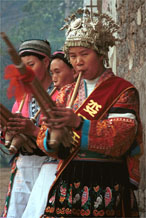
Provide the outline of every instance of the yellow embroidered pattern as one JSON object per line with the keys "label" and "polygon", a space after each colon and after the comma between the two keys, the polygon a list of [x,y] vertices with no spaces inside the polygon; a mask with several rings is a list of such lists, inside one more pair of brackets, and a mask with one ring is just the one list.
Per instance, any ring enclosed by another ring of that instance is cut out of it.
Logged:
{"label": "yellow embroidered pattern", "polygon": [[86,112],[89,113],[90,116],[94,117],[98,112],[101,107],[102,109],[102,106],[98,104],[98,103],[91,99],[90,101],[86,106],[86,108],[82,109]]}
{"label": "yellow embroidered pattern", "polygon": [[73,130],[73,134],[72,138],[74,142],[79,143],[80,136],[75,132]]}

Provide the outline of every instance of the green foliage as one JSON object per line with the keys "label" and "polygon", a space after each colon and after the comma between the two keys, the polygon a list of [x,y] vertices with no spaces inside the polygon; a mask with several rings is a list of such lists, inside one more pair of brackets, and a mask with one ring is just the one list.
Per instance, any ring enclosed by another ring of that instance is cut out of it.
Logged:
{"label": "green foliage", "polygon": [[[65,38],[65,31],[60,31],[60,29],[64,24],[64,20],[69,14],[73,12],[78,8],[83,6],[83,0],[22,0],[20,1],[16,0],[11,1],[2,1],[1,5],[2,7],[2,31],[6,32],[6,33],[17,50],[22,41],[29,39],[46,39],[50,42],[51,46],[53,52],[58,49],[62,48]],[[0,47],[0,57],[1,61],[0,72],[0,87],[3,91],[1,92],[0,101],[6,106],[11,109],[14,99],[8,100],[6,94],[6,90],[8,86],[8,82],[3,79],[5,65],[6,66],[11,63],[10,57],[7,52],[7,48],[0,38],[1,49]]]}
{"label": "green foliage", "polygon": [[53,51],[61,48],[63,44],[65,39],[64,36],[65,32],[59,30],[63,26],[66,13],[69,12],[69,13],[75,10],[80,6],[82,6],[82,1],[78,0],[74,1],[70,1],[68,0],[68,3],[65,3],[65,0],[36,0],[38,1],[32,0],[28,0],[26,4],[24,5],[22,10],[25,15],[21,20],[20,19],[19,25],[15,26],[11,31],[13,34],[14,39],[21,42],[27,39],[33,38],[46,39],[50,42],[52,46],[51,46]]}

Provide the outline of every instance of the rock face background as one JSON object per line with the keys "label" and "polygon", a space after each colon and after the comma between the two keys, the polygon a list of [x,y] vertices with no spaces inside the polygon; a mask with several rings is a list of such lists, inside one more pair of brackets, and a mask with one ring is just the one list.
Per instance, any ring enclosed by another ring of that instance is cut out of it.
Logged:
{"label": "rock face background", "polygon": [[141,183],[139,189],[136,194],[138,199],[140,211],[141,213],[141,217],[146,217],[146,112],[145,114],[146,106],[146,39],[146,0],[118,1],[117,10],[117,20],[121,27],[121,36],[125,39],[121,44],[117,50],[117,74],[122,77],[128,80],[134,84],[138,90],[140,95],[140,111],[143,127],[144,152],[144,154],[141,159]]}
{"label": "rock face background", "polygon": [[145,114],[146,108],[146,39],[146,0],[84,0],[84,5],[92,5],[92,9],[95,13],[95,11],[99,10],[112,16],[115,21],[121,26],[120,35],[123,40],[118,47],[110,50],[109,55],[110,60],[110,64],[113,70],[113,72],[131,82],[138,89],[140,97],[140,111],[143,128],[144,153],[144,154],[141,158],[141,181],[139,189],[136,193],[139,205],[140,213],[141,218],[146,218],[146,112]]}

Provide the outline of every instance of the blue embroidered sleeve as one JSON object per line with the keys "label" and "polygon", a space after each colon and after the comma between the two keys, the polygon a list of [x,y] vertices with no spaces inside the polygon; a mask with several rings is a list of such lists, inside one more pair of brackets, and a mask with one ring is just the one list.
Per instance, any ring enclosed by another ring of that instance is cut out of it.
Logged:
{"label": "blue embroidered sleeve", "polygon": [[43,145],[46,152],[52,152],[50,151],[54,152],[52,151],[54,150],[49,148],[48,150],[48,145],[47,141],[48,137],[48,128],[45,133],[45,136],[43,141]]}
{"label": "blue embroidered sleeve", "polygon": [[90,122],[92,121],[89,120],[84,120],[84,121],[81,132],[81,148],[84,149],[88,149],[88,138],[90,126]]}

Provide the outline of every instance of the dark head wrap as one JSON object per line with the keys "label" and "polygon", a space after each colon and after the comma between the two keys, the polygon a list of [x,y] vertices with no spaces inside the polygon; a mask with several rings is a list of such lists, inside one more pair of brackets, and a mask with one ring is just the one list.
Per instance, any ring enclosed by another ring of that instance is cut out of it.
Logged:
{"label": "dark head wrap", "polygon": [[50,58],[51,54],[51,50],[50,43],[48,41],[36,39],[30,39],[32,40],[27,40],[22,43],[19,48],[19,55],[23,55],[25,53],[32,53],[44,56],[46,57],[46,56]]}
{"label": "dark head wrap", "polygon": [[55,59],[60,59],[61,60],[71,68],[73,68],[69,61],[68,60],[65,56],[64,52],[60,50],[56,51],[55,51],[51,57],[50,63],[51,65],[51,62]]}

